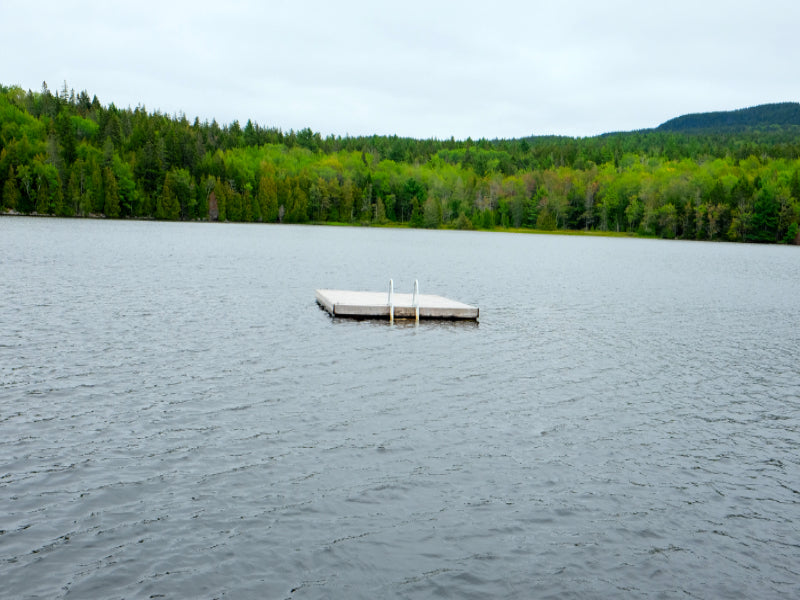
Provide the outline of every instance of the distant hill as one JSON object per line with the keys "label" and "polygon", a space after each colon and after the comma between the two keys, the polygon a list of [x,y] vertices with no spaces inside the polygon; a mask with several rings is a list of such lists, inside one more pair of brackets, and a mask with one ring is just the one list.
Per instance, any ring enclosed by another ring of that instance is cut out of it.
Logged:
{"label": "distant hill", "polygon": [[682,132],[690,132],[704,130],[722,130],[731,131],[775,125],[782,126],[800,125],[800,103],[794,102],[766,104],[737,110],[690,114],[674,118],[658,126],[655,131]]}

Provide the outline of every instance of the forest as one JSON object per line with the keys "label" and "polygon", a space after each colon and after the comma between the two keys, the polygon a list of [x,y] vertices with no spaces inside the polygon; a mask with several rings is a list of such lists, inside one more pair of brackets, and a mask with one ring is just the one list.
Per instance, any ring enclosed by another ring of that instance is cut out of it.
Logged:
{"label": "forest", "polygon": [[38,92],[0,84],[0,213],[88,217],[288,223],[336,223],[461,229],[618,232],[659,238],[800,244],[800,105],[784,103],[725,113],[690,114],[653,129],[585,137],[536,136],[514,139],[421,140],[394,136],[344,137],[322,135],[307,128],[288,132],[254,122],[222,124],[149,111],[143,106],[122,109],[64,86],[53,93],[44,83]]}

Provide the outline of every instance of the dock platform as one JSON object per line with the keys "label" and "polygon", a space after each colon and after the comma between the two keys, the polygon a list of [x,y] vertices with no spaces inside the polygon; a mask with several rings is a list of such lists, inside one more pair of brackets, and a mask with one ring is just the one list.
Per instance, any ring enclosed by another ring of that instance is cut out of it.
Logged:
{"label": "dock platform", "polygon": [[387,318],[391,320],[396,318],[427,319],[478,320],[479,308],[437,295],[393,293],[391,281],[389,293],[320,289],[315,290],[316,300],[331,316],[358,318]]}

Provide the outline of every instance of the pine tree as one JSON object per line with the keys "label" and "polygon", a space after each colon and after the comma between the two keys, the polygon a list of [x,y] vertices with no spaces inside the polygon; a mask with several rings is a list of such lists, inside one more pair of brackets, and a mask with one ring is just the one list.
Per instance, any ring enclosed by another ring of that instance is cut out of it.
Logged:
{"label": "pine tree", "polygon": [[155,219],[166,220],[178,220],[180,216],[180,205],[177,196],[173,190],[170,175],[166,174],[161,193],[157,198]]}
{"label": "pine tree", "polygon": [[107,218],[118,218],[120,214],[120,207],[117,180],[111,168],[106,166],[103,173],[105,197],[104,212]]}
{"label": "pine tree", "polygon": [[292,193],[291,207],[287,216],[287,220],[290,222],[299,223],[304,223],[308,221],[308,196],[299,184],[295,184]]}
{"label": "pine tree", "polygon": [[91,196],[91,208],[89,212],[96,214],[101,214],[103,211],[105,202],[103,186],[103,179],[102,172],[98,164],[92,162],[90,167],[89,178],[90,183],[89,187]]}
{"label": "pine tree", "polygon": [[246,193],[247,200],[249,207],[249,211],[248,211],[253,222],[262,222],[262,217],[260,205],[256,196],[248,189]]}
{"label": "pine tree", "polygon": [[244,222],[252,222],[256,221],[256,214],[253,208],[254,198],[251,194],[250,189],[245,189],[243,197],[243,213],[242,217]]}
{"label": "pine tree", "polygon": [[274,178],[265,175],[260,178],[257,193],[257,197],[260,209],[261,217],[264,222],[273,223],[277,221],[278,211],[277,186]]}
{"label": "pine tree", "polygon": [[7,179],[4,184],[2,198],[0,201],[0,208],[4,208],[10,210],[16,210],[19,201],[20,195],[15,176],[13,167],[9,167],[9,174]]}
{"label": "pine tree", "polygon": [[47,186],[40,183],[37,188],[36,197],[36,202],[35,211],[39,214],[49,214],[53,211],[51,209]]}

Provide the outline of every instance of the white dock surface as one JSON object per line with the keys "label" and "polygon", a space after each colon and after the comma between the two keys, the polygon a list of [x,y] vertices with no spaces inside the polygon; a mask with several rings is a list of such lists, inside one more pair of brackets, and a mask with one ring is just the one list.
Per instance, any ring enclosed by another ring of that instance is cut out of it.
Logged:
{"label": "white dock surface", "polygon": [[[371,292],[319,289],[315,293],[317,302],[333,316],[362,318],[379,317],[389,318],[390,310],[387,292]],[[418,294],[419,315],[420,319],[439,319],[478,320],[479,308],[436,295]],[[413,294],[393,293],[394,318],[415,318],[416,310],[412,303]]]}

